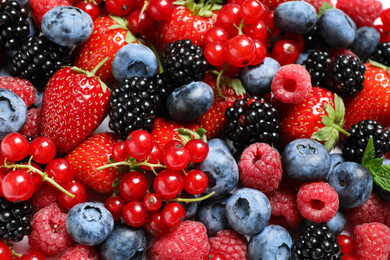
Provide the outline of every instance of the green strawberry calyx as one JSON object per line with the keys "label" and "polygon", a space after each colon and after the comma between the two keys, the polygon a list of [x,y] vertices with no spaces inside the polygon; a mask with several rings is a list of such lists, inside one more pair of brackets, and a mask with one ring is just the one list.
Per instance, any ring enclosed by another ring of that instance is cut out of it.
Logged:
{"label": "green strawberry calyx", "polygon": [[323,3],[320,8],[317,15],[317,18],[319,18],[322,14],[323,13],[327,10],[329,9],[333,9],[335,7],[330,4],[326,2],[323,2]]}
{"label": "green strawberry calyx", "polygon": [[227,63],[226,64],[225,63],[220,71],[214,70],[210,71],[210,73],[217,76],[216,83],[216,89],[218,96],[224,99],[226,99],[226,98],[222,93],[220,89],[221,85],[224,90],[227,87],[231,87],[234,91],[237,96],[240,96],[246,94],[246,91],[240,79],[238,78],[232,78],[225,76],[223,76],[223,74],[231,64]]}
{"label": "green strawberry calyx", "polygon": [[194,0],[184,0],[186,1],[181,0],[177,0],[172,4],[178,5],[182,5],[186,7],[190,10],[193,15],[203,17],[211,17],[215,11],[219,11],[222,7],[221,2],[222,4],[222,0],[212,0],[204,1],[206,0],[201,0],[197,3],[196,4]]}
{"label": "green strawberry calyx", "polygon": [[118,29],[123,29],[127,31],[126,35],[125,40],[127,43],[139,42],[137,38],[131,33],[128,27],[128,22],[125,18],[118,16],[117,16],[110,14],[109,17],[117,23],[107,28],[111,30]]}
{"label": "green strawberry calyx", "polygon": [[390,74],[390,67],[388,67],[383,64],[370,59],[368,61],[374,66],[382,69],[386,71],[387,71],[388,74]]}
{"label": "green strawberry calyx", "polygon": [[329,151],[333,149],[337,144],[339,139],[339,133],[341,132],[347,136],[350,134],[346,130],[342,129],[345,122],[344,115],[345,117],[345,108],[344,103],[342,98],[336,94],[334,94],[334,99],[335,109],[330,104],[326,103],[324,104],[324,108],[327,114],[322,117],[322,122],[325,126],[312,134],[311,138],[323,142],[325,141],[324,145]]}

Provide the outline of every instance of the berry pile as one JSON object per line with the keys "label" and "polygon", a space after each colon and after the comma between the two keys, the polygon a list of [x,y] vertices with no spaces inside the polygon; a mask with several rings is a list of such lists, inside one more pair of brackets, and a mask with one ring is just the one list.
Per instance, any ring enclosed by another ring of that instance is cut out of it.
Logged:
{"label": "berry pile", "polygon": [[387,260],[390,254],[390,113],[388,108],[390,79],[390,5],[380,0],[227,0],[185,1],[153,0],[0,0],[0,259],[40,260],[159,259],[279,259]]}

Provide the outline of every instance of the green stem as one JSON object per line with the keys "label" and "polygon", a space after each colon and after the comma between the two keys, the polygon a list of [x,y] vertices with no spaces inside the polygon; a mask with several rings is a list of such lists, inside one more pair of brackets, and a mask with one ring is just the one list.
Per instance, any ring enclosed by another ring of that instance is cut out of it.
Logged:
{"label": "green stem", "polygon": [[223,74],[227,69],[230,65],[230,63],[225,63],[222,68],[219,72],[216,80],[216,88],[218,96],[219,96],[224,99],[226,99],[226,97],[221,93],[220,88],[220,82]]}
{"label": "green stem", "polygon": [[151,42],[144,38],[141,39],[148,45],[148,46],[153,52],[155,54],[158,65],[159,70],[159,74],[163,73],[164,72],[160,57],[156,49]]}
{"label": "green stem", "polygon": [[333,123],[332,127],[336,129],[340,132],[346,135],[347,136],[351,135],[350,134],[349,132],[345,130],[341,127],[338,125],[334,123]]}
{"label": "green stem", "polygon": [[176,198],[169,200],[166,201],[169,202],[174,201],[181,202],[186,202],[186,203],[202,201],[207,199],[214,195],[215,193],[216,192],[212,192],[202,197],[196,198]]}
{"label": "green stem", "polygon": [[140,162],[136,162],[122,161],[120,162],[116,162],[112,163],[96,168],[97,171],[112,167],[127,166],[131,166],[129,167],[136,166],[148,166],[153,169],[156,168],[166,168],[168,167],[162,164],[153,164],[146,162],[148,161]]}

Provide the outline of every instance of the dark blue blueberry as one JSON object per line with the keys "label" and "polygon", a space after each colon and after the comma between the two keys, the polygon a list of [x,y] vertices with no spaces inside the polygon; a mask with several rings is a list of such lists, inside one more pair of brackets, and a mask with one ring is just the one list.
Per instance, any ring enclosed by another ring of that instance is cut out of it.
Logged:
{"label": "dark blue blueberry", "polygon": [[274,12],[274,22],[275,26],[285,33],[295,33],[304,34],[310,32],[315,26],[317,22],[317,14],[315,8],[310,4],[306,2],[302,1],[290,1],[288,2],[283,2],[277,6]]}
{"label": "dark blue blueberry", "polygon": [[[198,200],[193,202],[178,202],[184,207],[185,211],[185,219],[188,220],[193,220],[195,217],[198,210],[199,204]],[[185,198],[192,199],[196,198],[195,196],[187,193],[188,192],[182,191],[180,195],[180,198]]]}
{"label": "dark blue blueberry", "polygon": [[351,45],[355,38],[356,34],[356,25],[352,19],[340,9],[333,8],[327,10],[323,12],[319,19],[319,27],[323,38],[331,47],[340,49],[342,48],[346,48]]}
{"label": "dark blue blueberry", "polygon": [[278,225],[271,224],[264,228],[261,232],[250,237],[248,245],[248,260],[264,260],[268,259],[283,260],[289,260],[291,255],[291,249],[293,242],[291,237],[288,231],[284,228]]}
{"label": "dark blue blueberry", "polygon": [[21,98],[12,91],[5,89],[0,89],[0,139],[2,139],[8,134],[12,132],[18,132],[22,129],[25,124],[27,120],[28,111],[27,107]]}
{"label": "dark blue blueberry", "polygon": [[58,45],[72,47],[86,42],[92,33],[94,28],[93,21],[90,15],[84,11],[79,8],[71,6],[59,6],[51,9],[43,16],[41,24],[41,29],[45,37],[51,41],[58,44]]}
{"label": "dark blue blueberry", "polygon": [[340,163],[345,161],[344,157],[339,153],[332,153],[334,154],[330,154],[330,156],[331,164],[330,169],[328,173],[323,180],[323,181],[327,182],[329,179],[329,177],[335,166],[339,164]]}
{"label": "dark blue blueberry", "polygon": [[201,202],[198,209],[197,216],[200,222],[201,222],[206,226],[207,230],[207,234],[210,236],[216,236],[218,232],[222,230],[231,229],[230,225],[227,219],[226,213],[226,209],[225,209],[227,201],[230,198],[231,194],[229,194],[224,197],[219,199],[215,199],[211,198]]}
{"label": "dark blue blueberry", "polygon": [[102,243],[101,252],[102,260],[141,260],[145,257],[147,250],[147,245],[148,241],[146,233],[143,228],[135,228],[130,226],[126,224],[121,224],[115,228],[111,234],[103,244]]}
{"label": "dark blue blueberry", "polygon": [[329,183],[339,195],[339,208],[352,208],[360,206],[364,204],[368,199],[372,192],[373,188],[373,178],[369,170],[362,165],[358,163],[352,162],[342,162],[336,166],[329,177]]}
{"label": "dark blue blueberry", "polygon": [[106,240],[110,235],[113,230],[114,226],[114,220],[111,214],[104,206],[103,202],[84,202],[76,205],[70,209],[67,215],[66,220],[66,227],[68,232],[72,239],[81,244],[90,246],[94,246],[99,244]]}
{"label": "dark blue blueberry", "polygon": [[367,61],[374,51],[379,43],[380,39],[380,34],[376,28],[368,26],[365,26],[358,29],[357,28],[355,40],[353,42],[349,47],[349,49],[357,55],[363,62]]}
{"label": "dark blue blueberry", "polygon": [[208,111],[212,105],[214,101],[214,94],[212,88],[208,84],[201,81],[195,81],[174,90],[169,96],[167,100],[166,106],[170,116],[174,119],[182,122],[186,122],[191,121],[199,117]]}
{"label": "dark blue blueberry", "polygon": [[[347,220],[344,213],[340,211],[337,211],[335,216],[330,220],[326,222],[324,222],[331,232],[337,236],[342,233],[342,232],[344,229],[347,222]],[[310,224],[319,225],[323,223],[315,223],[315,222],[304,219],[304,220],[301,225],[302,228],[306,227],[306,225],[310,223]]]}
{"label": "dark blue blueberry", "polygon": [[302,52],[304,53],[300,53],[296,62],[294,63],[297,64],[298,64],[302,65],[305,60],[307,60],[308,56],[309,56],[310,52]]}
{"label": "dark blue blueberry", "polygon": [[112,65],[112,71],[113,75],[119,82],[125,79],[131,78],[133,76],[150,78],[155,74],[158,65],[156,57],[152,50],[148,47],[141,44],[134,43],[130,44],[127,44],[120,49],[115,56]]}
{"label": "dark blue blueberry", "polygon": [[232,228],[239,233],[246,235],[253,235],[258,233],[262,231],[267,225],[269,221],[271,214],[271,208],[270,203],[268,199],[265,194],[258,190],[250,188],[238,188],[232,195],[228,200],[226,206],[226,215],[229,223]]}
{"label": "dark blue blueberry", "polygon": [[207,143],[209,147],[218,147],[225,150],[226,152],[231,153],[230,149],[228,145],[223,139],[219,138],[213,138],[209,140],[208,139]]}
{"label": "dark blue blueberry", "polygon": [[321,180],[325,178],[330,169],[330,155],[328,151],[322,144],[315,140],[306,138],[297,139],[287,144],[282,153],[281,157],[282,161],[283,171],[289,178],[300,181],[312,181]]}
{"label": "dark blue blueberry", "polygon": [[203,194],[203,196],[215,191],[213,198],[220,198],[226,195],[232,191],[236,186],[239,179],[239,175],[238,166],[234,158],[231,154],[220,148],[216,147],[209,147],[209,152],[205,160],[200,163],[194,165],[195,168],[205,172],[208,177],[209,181],[208,186]]}

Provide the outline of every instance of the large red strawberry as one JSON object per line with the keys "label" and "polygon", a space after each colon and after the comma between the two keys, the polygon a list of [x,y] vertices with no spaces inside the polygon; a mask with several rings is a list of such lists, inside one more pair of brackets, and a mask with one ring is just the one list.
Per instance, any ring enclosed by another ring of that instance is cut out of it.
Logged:
{"label": "large red strawberry", "polygon": [[115,56],[119,49],[126,45],[126,44],[136,42],[136,38],[132,34],[127,27],[127,20],[121,17],[111,15],[107,15],[94,20],[94,31],[87,41],[77,47],[73,54],[74,61],[73,65],[78,67],[84,70],[91,71],[98,65],[100,61],[107,57],[110,59],[97,71],[96,75],[104,82],[109,83],[115,81],[111,67]]}
{"label": "large red strawberry", "polygon": [[95,170],[99,167],[109,164],[109,158],[111,157],[113,145],[120,140],[118,136],[112,133],[98,133],[91,136],[66,155],[65,157],[72,165],[76,172],[76,177],[87,187],[101,193],[112,193],[114,189],[113,186],[114,182],[122,175],[115,167],[110,167],[100,170]]}
{"label": "large red strawberry", "polygon": [[211,74],[212,73],[207,73],[203,81],[207,83],[210,87],[211,86],[214,92],[214,101],[212,106],[206,113],[196,120],[196,122],[200,127],[206,130],[205,136],[209,139],[216,137],[221,137],[221,136],[226,128],[227,122],[225,118],[225,110],[229,107],[231,107],[236,99],[242,99],[246,97],[245,90],[242,85],[240,79],[234,79],[222,76],[220,83],[219,89],[217,89],[216,76]]}
{"label": "large red strawberry", "polygon": [[56,72],[49,81],[46,86],[42,101],[42,116],[41,127],[42,135],[49,137],[53,140],[56,145],[58,152],[66,153],[92,134],[104,119],[107,114],[108,110],[107,106],[110,92],[106,85],[92,72],[86,72],[74,67],[64,67]]}
{"label": "large red strawberry", "polygon": [[297,104],[286,104],[274,99],[273,102],[279,114],[280,132],[280,138],[284,145],[296,139],[303,138],[311,138],[326,142],[325,145],[330,151],[337,143],[339,138],[339,130],[343,131],[342,128],[344,124],[344,104],[341,98],[330,91],[320,87],[312,87],[309,96],[304,100]]}
{"label": "large red strawberry", "polygon": [[363,90],[354,97],[345,101],[346,111],[346,121],[344,129],[349,129],[352,125],[357,123],[360,121],[368,119],[374,120],[385,127],[390,127],[390,110],[389,106],[390,96],[390,73],[389,75],[390,68],[388,68],[383,65],[373,62],[373,64],[369,63],[366,63],[366,68],[364,86]]}

